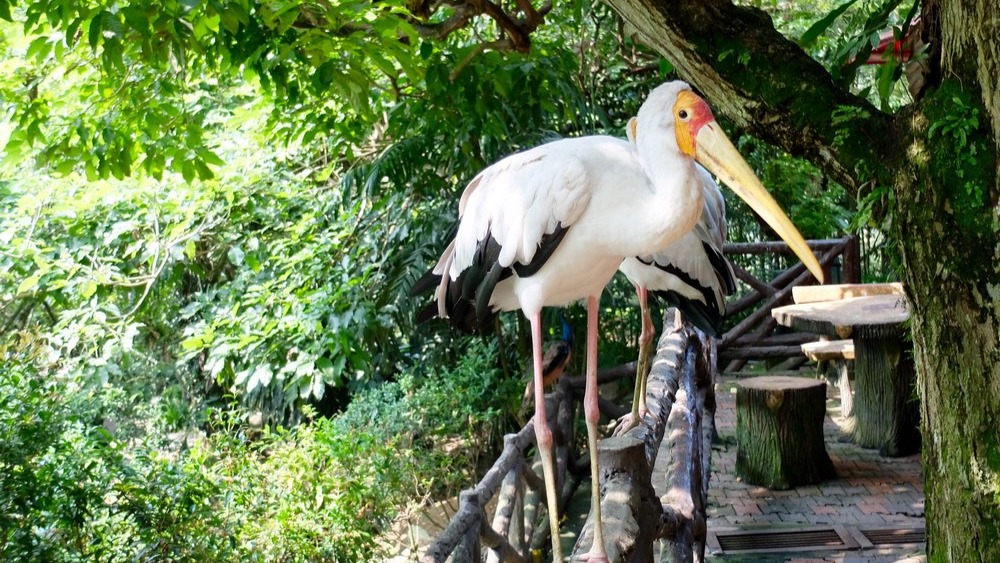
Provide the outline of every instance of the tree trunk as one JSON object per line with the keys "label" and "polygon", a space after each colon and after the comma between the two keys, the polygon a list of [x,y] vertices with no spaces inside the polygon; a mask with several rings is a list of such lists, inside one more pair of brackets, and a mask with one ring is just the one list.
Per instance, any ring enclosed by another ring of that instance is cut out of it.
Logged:
{"label": "tree trunk", "polygon": [[[957,167],[949,164],[947,154],[963,154],[939,143],[920,148],[940,155],[908,178],[920,177],[921,181],[903,182],[894,190],[899,202],[894,238],[900,246],[912,311],[913,350],[920,400],[929,556],[931,561],[1000,561],[1000,354],[997,349],[1000,332],[1000,282],[996,268],[1000,261],[1000,228],[988,212],[970,210],[963,184],[956,176]],[[981,206],[995,208],[997,194],[994,180],[989,180]],[[944,84],[940,92],[943,96],[961,91],[956,85]]]}
{"label": "tree trunk", "polygon": [[[920,399],[929,559],[933,561],[1000,561],[1000,270],[1000,190],[997,185],[1000,139],[1000,45],[1000,9],[994,0],[941,1],[939,29],[944,79],[912,112],[901,116],[901,136],[912,140],[905,148],[908,167],[896,175],[894,217],[889,234],[899,247],[912,309],[913,349]],[[925,1],[923,16],[935,25],[937,0]]]}
{"label": "tree trunk", "polygon": [[1000,169],[1000,5],[994,0],[923,0],[921,19],[930,72],[924,96],[894,116],[883,114],[833,82],[822,67],[776,31],[764,12],[722,0],[606,0],[636,31],[638,37],[670,60],[683,78],[701,90],[715,109],[745,130],[794,154],[808,159],[861,198],[867,198],[898,252],[911,306],[913,348],[921,410],[929,560],[1000,561],[1000,244],[1000,190],[997,185]]}

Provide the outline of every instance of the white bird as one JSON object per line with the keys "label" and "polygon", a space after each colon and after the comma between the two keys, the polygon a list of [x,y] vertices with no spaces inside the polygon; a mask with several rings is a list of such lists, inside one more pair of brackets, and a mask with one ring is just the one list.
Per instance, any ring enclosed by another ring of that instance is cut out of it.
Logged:
{"label": "white bird", "polygon": [[[725,297],[736,290],[735,276],[730,263],[722,254],[727,230],[724,196],[711,175],[702,167],[696,164],[704,196],[704,204],[700,219],[693,229],[664,249],[650,256],[626,258],[618,268],[636,288],[641,314],[641,328],[635,387],[631,412],[624,417],[615,433],[622,434],[639,424],[646,414],[646,383],[651,366],[652,344],[655,331],[648,304],[649,293],[678,308],[678,324],[681,314],[705,333],[716,337],[720,334],[725,313]],[[636,118],[631,118],[626,129],[630,144],[635,145]]]}
{"label": "white bird", "polygon": [[601,515],[597,449],[598,398],[597,391],[597,322],[599,297],[625,257],[653,255],[681,237],[697,223],[703,206],[703,191],[695,159],[717,175],[766,220],[821,280],[821,269],[802,237],[760,183],[717,124],[707,103],[682,82],[670,82],[653,89],[637,114],[635,150],[625,141],[604,135],[555,141],[508,157],[484,169],[468,185],[460,198],[458,231],[432,270],[414,285],[413,293],[436,286],[437,316],[448,317],[455,326],[469,330],[488,328],[499,311],[521,310],[530,322],[532,338],[536,441],[542,460],[554,560],[561,561],[552,435],[547,423],[543,393],[541,311],[543,306],[564,306],[579,299],[587,299],[586,378],[584,405],[591,463],[594,540],[589,553],[590,562],[607,562]]}

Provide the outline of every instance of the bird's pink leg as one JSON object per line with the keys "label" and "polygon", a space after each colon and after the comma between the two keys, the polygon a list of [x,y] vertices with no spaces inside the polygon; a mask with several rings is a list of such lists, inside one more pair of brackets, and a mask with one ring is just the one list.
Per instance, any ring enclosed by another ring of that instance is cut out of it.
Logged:
{"label": "bird's pink leg", "polygon": [[608,563],[605,548],[601,512],[600,475],[597,442],[597,426],[600,415],[598,401],[597,368],[598,310],[598,298],[591,295],[588,299],[586,379],[584,406],[588,432],[588,446],[590,451],[592,499],[593,535],[593,542],[586,559],[592,563]]}
{"label": "bird's pink leg", "polygon": [[542,362],[542,345],[540,312],[535,312],[529,316],[532,335],[534,396],[535,400],[535,431],[537,445],[542,461],[552,545],[553,562],[562,562],[562,554],[559,530],[558,495],[556,481],[552,432],[548,425],[546,414]]}
{"label": "bird's pink leg", "polygon": [[636,377],[633,397],[632,410],[621,418],[614,434],[622,435],[639,425],[648,411],[645,402],[645,383],[650,369],[651,351],[650,345],[653,338],[654,328],[648,306],[648,288],[636,284],[636,289],[641,311],[641,323],[642,329],[639,338],[639,353],[637,362]]}

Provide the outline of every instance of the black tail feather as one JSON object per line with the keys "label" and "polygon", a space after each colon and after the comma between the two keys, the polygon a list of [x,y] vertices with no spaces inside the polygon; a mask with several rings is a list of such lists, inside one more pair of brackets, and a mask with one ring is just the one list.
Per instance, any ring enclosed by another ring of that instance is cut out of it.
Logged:
{"label": "black tail feather", "polygon": [[410,289],[409,294],[412,298],[428,291],[439,285],[442,276],[434,273],[432,268],[418,279]]}
{"label": "black tail feather", "polygon": [[719,337],[722,333],[724,314],[714,307],[700,301],[689,299],[672,290],[650,292],[655,296],[678,308],[684,317],[701,330],[710,336]]}

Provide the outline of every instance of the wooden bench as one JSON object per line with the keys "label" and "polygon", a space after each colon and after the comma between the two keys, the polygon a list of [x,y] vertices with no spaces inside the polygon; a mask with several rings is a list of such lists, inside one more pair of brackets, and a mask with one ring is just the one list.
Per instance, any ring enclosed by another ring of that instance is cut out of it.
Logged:
{"label": "wooden bench", "polygon": [[[852,414],[854,402],[851,381],[855,356],[853,339],[833,340],[822,339],[817,341],[805,343],[801,345],[802,352],[809,360],[817,364],[817,372],[831,381],[837,387],[841,398],[840,409],[842,416],[847,417]],[[832,371],[834,375],[830,376],[828,371]]]}
{"label": "wooden bench", "polygon": [[837,360],[855,360],[854,344],[852,340],[845,339],[843,340],[821,340],[805,343],[801,345],[802,352],[809,360],[815,362]]}

